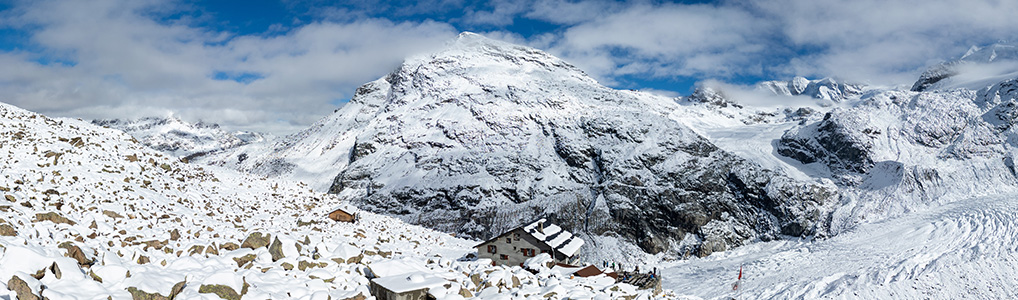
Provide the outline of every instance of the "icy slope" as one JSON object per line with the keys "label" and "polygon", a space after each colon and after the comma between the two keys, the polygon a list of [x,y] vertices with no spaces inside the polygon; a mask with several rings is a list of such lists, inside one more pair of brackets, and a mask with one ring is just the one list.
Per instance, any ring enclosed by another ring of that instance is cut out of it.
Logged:
{"label": "icy slope", "polygon": [[614,240],[654,253],[702,255],[755,240],[774,238],[782,234],[810,236],[826,232],[825,213],[837,195],[832,185],[797,181],[721,150],[688,127],[673,119],[673,111],[684,109],[672,99],[602,86],[568,63],[538,50],[496,41],[467,32],[443,51],[411,58],[391,74],[361,87],[349,104],[307,129],[267,147],[253,145],[209,157],[205,162],[258,173],[309,180],[316,189],[327,183],[330,191],[373,211],[385,213],[419,225],[484,238],[543,216],[587,238],[604,237],[607,244],[591,257],[627,256]]}
{"label": "icy slope", "polygon": [[260,133],[246,132],[237,132],[231,133],[221,129],[219,125],[200,122],[192,124],[171,116],[166,118],[156,118],[152,117],[133,120],[121,120],[117,119],[105,120],[93,120],[93,124],[121,130],[133,136],[142,143],[155,149],[176,157],[183,157],[231,148],[250,143],[262,142],[266,139]]}
{"label": "icy slope", "polygon": [[602,278],[573,280],[557,271],[545,270],[539,277],[519,268],[491,267],[487,261],[459,261],[475,243],[363,211],[357,224],[332,222],[324,217],[330,208],[343,203],[334,196],[310,191],[305,185],[282,180],[261,178],[213,167],[186,164],[148,148],[122,132],[76,120],[52,119],[0,103],[0,232],[0,288],[0,299],[28,293],[52,299],[129,299],[153,294],[180,299],[212,299],[243,294],[245,299],[365,299],[370,274],[399,274],[411,271],[432,273],[449,281],[435,293],[448,299],[474,295],[482,299],[505,297],[582,298],[646,297],[649,292]]}
{"label": "icy slope", "polygon": [[[705,258],[667,264],[663,272],[664,284],[679,293],[714,299],[842,299],[1012,299],[1018,295],[1018,193],[960,200],[927,210],[918,211],[897,219],[863,225],[850,232],[822,241],[784,241],[760,243]],[[731,290],[741,266],[745,270],[738,291]]]}

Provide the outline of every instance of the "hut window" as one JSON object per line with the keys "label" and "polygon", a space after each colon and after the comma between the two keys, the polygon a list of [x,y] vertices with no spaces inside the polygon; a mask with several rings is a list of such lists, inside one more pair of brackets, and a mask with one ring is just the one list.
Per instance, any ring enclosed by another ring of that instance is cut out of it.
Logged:
{"label": "hut window", "polygon": [[500,259],[504,260],[508,260],[508,255],[502,254],[501,256],[500,254]]}
{"label": "hut window", "polygon": [[496,253],[497,251],[497,249],[495,245],[488,245],[488,253]]}
{"label": "hut window", "polygon": [[527,248],[523,248],[522,251],[523,255],[528,257],[532,257],[536,256],[535,251],[534,249]]}
{"label": "hut window", "polygon": [[507,237],[506,239],[506,243],[508,244],[512,242],[512,239]]}

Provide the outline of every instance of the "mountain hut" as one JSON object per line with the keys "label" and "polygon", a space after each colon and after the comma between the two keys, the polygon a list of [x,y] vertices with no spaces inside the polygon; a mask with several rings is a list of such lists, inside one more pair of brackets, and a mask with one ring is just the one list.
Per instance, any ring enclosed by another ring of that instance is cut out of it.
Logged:
{"label": "mountain hut", "polygon": [[518,227],[495,237],[475,246],[479,258],[490,258],[494,264],[511,265],[522,265],[524,261],[535,256],[540,253],[548,253],[556,263],[574,264],[578,263],[578,255],[580,247],[584,244],[584,241],[558,226],[553,224],[547,224],[546,218]]}

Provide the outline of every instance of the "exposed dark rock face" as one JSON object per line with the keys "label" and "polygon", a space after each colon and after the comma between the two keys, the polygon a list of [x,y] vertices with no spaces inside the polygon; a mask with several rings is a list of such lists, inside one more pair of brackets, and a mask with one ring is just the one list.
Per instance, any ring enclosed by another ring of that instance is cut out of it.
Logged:
{"label": "exposed dark rock face", "polygon": [[881,134],[880,129],[861,129],[854,125],[862,122],[857,119],[852,119],[855,115],[838,111],[827,113],[821,121],[796,128],[785,133],[779,141],[777,151],[781,155],[789,157],[805,164],[820,163],[828,167],[835,174],[858,174],[867,172],[874,166],[874,159],[870,150],[873,146],[872,136]]}
{"label": "exposed dark rock face", "polygon": [[935,84],[945,79],[958,74],[959,73],[955,70],[956,64],[945,63],[934,66],[922,73],[919,79],[912,85],[911,91],[920,92],[925,91]]}

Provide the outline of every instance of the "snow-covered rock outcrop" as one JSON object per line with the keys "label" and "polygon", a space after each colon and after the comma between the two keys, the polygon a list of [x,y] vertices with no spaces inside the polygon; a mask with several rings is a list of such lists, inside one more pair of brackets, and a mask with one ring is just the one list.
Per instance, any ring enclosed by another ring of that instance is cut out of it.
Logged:
{"label": "snow-covered rock outcrop", "polygon": [[726,108],[730,106],[737,108],[742,108],[742,106],[731,101],[720,88],[707,85],[699,85],[690,96],[684,98],[685,100],[690,102],[704,104],[721,108]]}
{"label": "snow-covered rock outcrop", "polygon": [[[445,50],[408,59],[390,75],[362,86],[348,104],[308,129],[265,147],[245,147],[211,157],[207,162],[265,174],[308,178],[316,188],[326,177],[329,191],[359,204],[362,208],[395,216],[412,223],[483,239],[543,216],[595,243],[603,239],[637,245],[645,251],[703,255],[758,239],[772,239],[779,235],[808,236],[826,233],[826,209],[838,196],[832,186],[794,180],[725,152],[669,116],[681,106],[670,98],[603,87],[572,65],[539,50],[492,40],[466,32]],[[610,254],[610,245],[595,246]]]}
{"label": "snow-covered rock outcrop", "polygon": [[1015,140],[1015,79],[1004,81],[978,91],[962,89],[946,92],[885,91],[867,97],[852,108],[837,108],[818,119],[811,120],[786,132],[776,143],[778,153],[801,162],[819,176],[829,176],[861,200],[850,205],[863,208],[847,209],[854,218],[865,218],[883,215],[894,215],[954,199],[1018,190],[1018,179],[1014,170]]}

